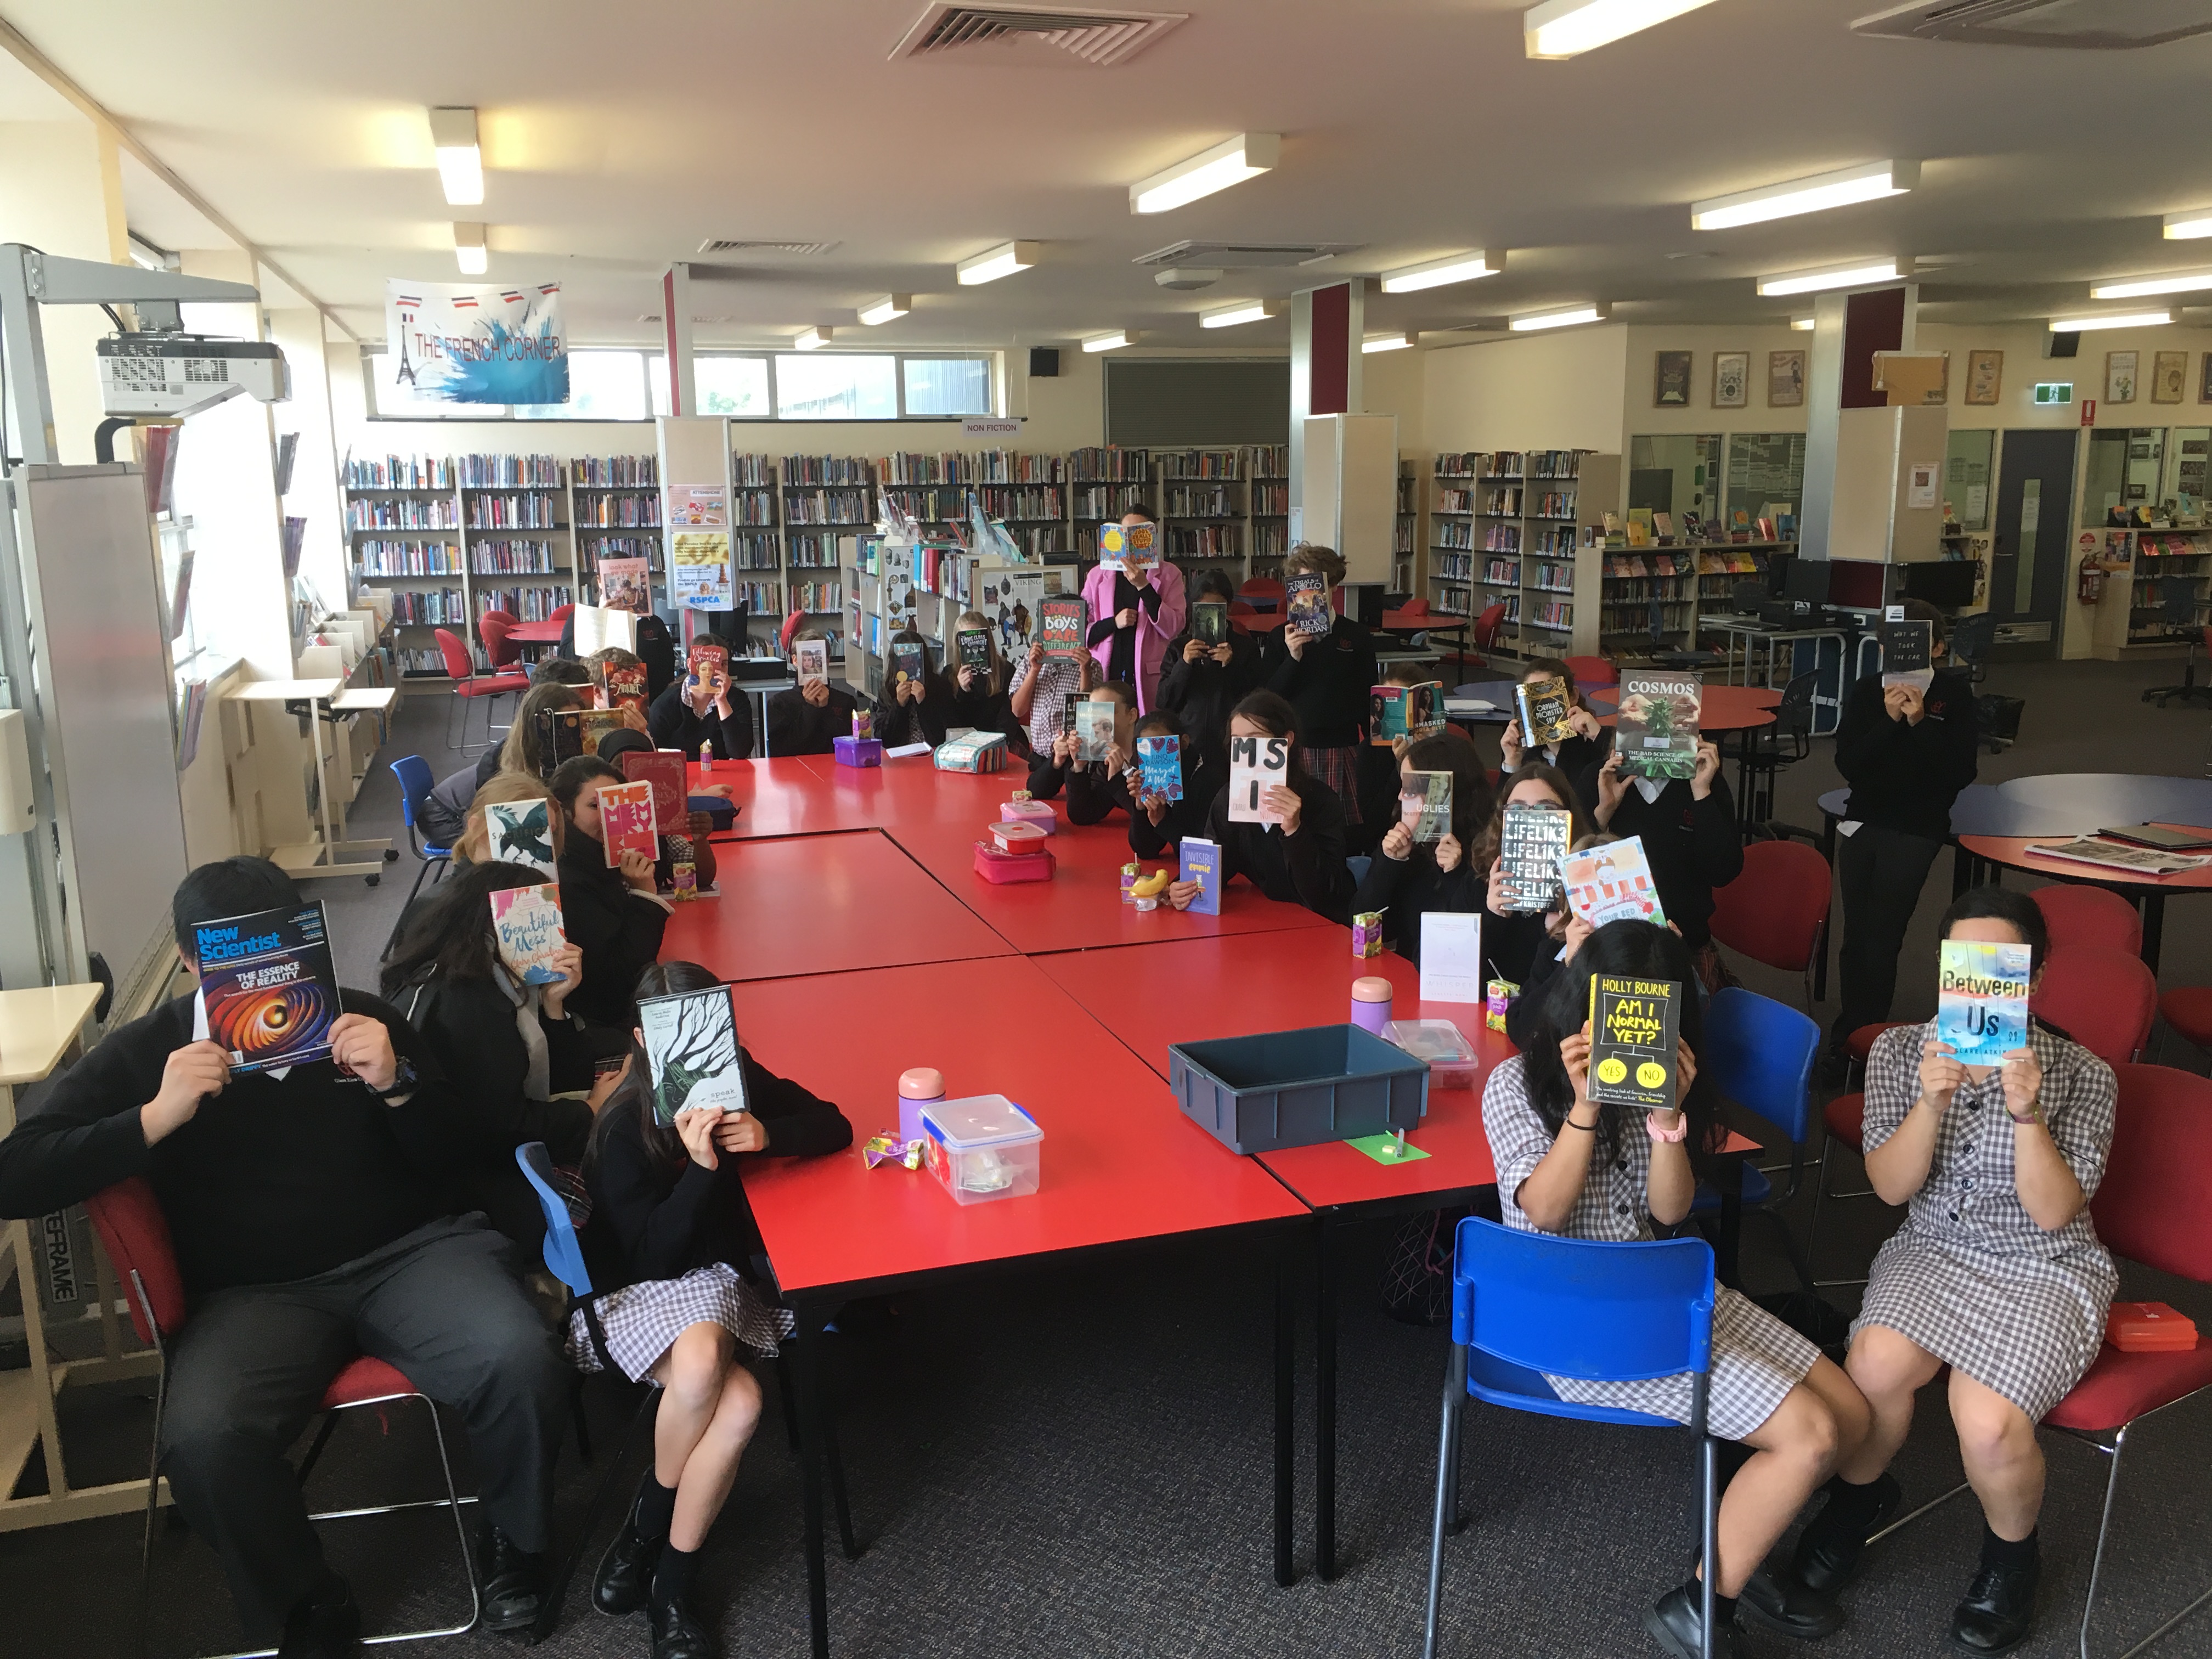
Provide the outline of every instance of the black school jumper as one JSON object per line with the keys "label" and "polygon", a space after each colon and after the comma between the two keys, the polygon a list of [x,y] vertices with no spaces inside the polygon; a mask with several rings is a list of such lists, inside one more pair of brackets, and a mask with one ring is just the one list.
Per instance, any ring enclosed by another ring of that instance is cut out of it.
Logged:
{"label": "black school jumper", "polygon": [[1226,755],[1228,724],[1235,704],[1260,683],[1261,651],[1250,635],[1236,633],[1233,629],[1227,641],[1232,655],[1228,665],[1216,664],[1208,655],[1194,663],[1184,662],[1182,654],[1192,636],[1187,631],[1167,646],[1158,691],[1159,708],[1176,714],[1184,724],[1187,742]]}
{"label": "black school jumper", "polygon": [[1203,751],[1187,750],[1182,754],[1183,792],[1182,799],[1169,803],[1159,824],[1155,826],[1141,806],[1133,807],[1129,815],[1128,839],[1133,854],[1142,860],[1173,857],[1182,839],[1188,836],[1206,838],[1211,805],[1224,786],[1226,763]]}
{"label": "black school jumper", "polygon": [[670,911],[664,903],[629,886],[618,870],[605,867],[604,844],[584,835],[571,824],[556,865],[565,935],[583,954],[583,981],[568,1000],[568,1009],[593,1025],[629,1030],[636,980],[644,968],[658,959]]}
{"label": "black school jumper", "polygon": [[921,681],[923,695],[917,702],[900,702],[892,686],[886,686],[873,717],[873,734],[888,749],[922,742],[933,749],[945,742],[948,726],[956,722],[956,699],[951,687],[936,675],[925,673]]}
{"label": "black school jumper", "polygon": [[1377,848],[1350,907],[1354,914],[1383,910],[1383,933],[1391,948],[1416,964],[1419,958],[1422,915],[1432,911],[1471,915],[1483,909],[1486,885],[1475,878],[1470,862],[1465,856],[1450,872],[1438,870],[1433,843],[1416,843],[1404,860],[1392,859]]}
{"label": "black school jumper", "polygon": [[1298,832],[1288,837],[1274,824],[1230,822],[1227,787],[1218,793],[1207,814],[1207,837],[1221,845],[1221,882],[1240,873],[1271,899],[1301,905],[1332,921],[1348,925],[1353,885],[1345,859],[1343,809],[1332,789],[1309,775],[1300,775],[1289,784],[1303,803]]}
{"label": "black school jumper", "polygon": [[1664,913],[1694,951],[1709,942],[1713,889],[1733,881],[1743,868],[1742,846],[1727,783],[1717,775],[1706,799],[1696,800],[1688,780],[1669,779],[1654,799],[1647,804],[1634,779],[1626,780],[1626,793],[1604,830],[1621,838],[1640,837]]}
{"label": "black school jumper", "polygon": [[831,683],[825,707],[817,709],[795,689],[778,692],[768,701],[766,711],[767,752],[770,757],[833,753],[836,737],[852,735],[852,716],[858,705],[851,693]]}
{"label": "black school jumper", "polygon": [[412,1097],[389,1106],[326,1059],[274,1074],[239,1072],[186,1122],[149,1148],[138,1111],[158,1094],[167,1055],[192,1041],[194,997],[185,995],[111,1034],[58,1080],[38,1109],[0,1144],[0,1216],[50,1215],[134,1176],[149,1182],[170,1229],[191,1314],[170,1346],[161,1462],[191,1528],[216,1548],[250,1635],[272,1635],[286,1613],[323,1582],[323,1555],[286,1453],[307,1423],[331,1378],[358,1352],[390,1360],[429,1395],[462,1409],[485,1516],[526,1552],[548,1548],[550,1455],[565,1425],[568,1376],[538,1314],[507,1273],[507,1241],[478,1218],[450,1216],[441,1190],[474,1103],[449,1084],[430,1048],[383,1001],[349,989],[343,1008],[382,1022],[418,1079]]}
{"label": "black school jumper", "polygon": [[754,746],[754,726],[750,699],[740,687],[732,682],[727,694],[731,714],[726,720],[710,705],[703,715],[696,711],[684,694],[684,683],[678,680],[656,696],[647,714],[648,732],[656,748],[682,750],[690,763],[697,761],[702,743],[708,744],[714,759],[738,760],[750,757]]}

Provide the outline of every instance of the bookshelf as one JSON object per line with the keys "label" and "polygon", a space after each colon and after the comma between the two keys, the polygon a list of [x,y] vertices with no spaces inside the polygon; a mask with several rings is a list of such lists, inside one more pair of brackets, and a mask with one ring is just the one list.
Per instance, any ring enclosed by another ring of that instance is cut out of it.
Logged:
{"label": "bookshelf", "polygon": [[[2186,642],[2191,633],[2212,621],[2212,594],[2208,594],[2208,582],[2212,582],[2212,531],[2154,530],[2106,532],[2108,548],[2114,538],[2127,538],[2133,542],[2132,571],[2129,580],[2127,630],[2122,648],[2169,647]],[[2166,603],[2185,593],[2193,600],[2193,622],[2191,627],[2177,629],[2166,619]]]}

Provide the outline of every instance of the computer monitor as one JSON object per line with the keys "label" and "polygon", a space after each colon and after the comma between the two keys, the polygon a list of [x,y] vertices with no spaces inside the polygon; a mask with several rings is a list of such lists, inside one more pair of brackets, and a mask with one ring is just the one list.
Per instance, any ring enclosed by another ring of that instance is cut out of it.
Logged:
{"label": "computer monitor", "polygon": [[1954,610],[1973,603],[1977,574],[1974,562],[1961,559],[1908,563],[1903,567],[1902,596],[1922,600],[1944,610]]}
{"label": "computer monitor", "polygon": [[1784,571],[1781,596],[1784,599],[1821,605],[1828,601],[1830,589],[1830,568],[1827,562],[1796,556],[1790,560]]}

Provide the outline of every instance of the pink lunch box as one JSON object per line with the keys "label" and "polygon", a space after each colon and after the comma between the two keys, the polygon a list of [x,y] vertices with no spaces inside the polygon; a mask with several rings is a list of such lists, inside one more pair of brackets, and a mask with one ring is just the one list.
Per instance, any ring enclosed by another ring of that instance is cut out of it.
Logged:
{"label": "pink lunch box", "polygon": [[1050,851],[1041,848],[1036,852],[1017,854],[1003,854],[985,840],[975,843],[975,872],[988,882],[997,884],[1049,880],[1054,873],[1055,861]]}

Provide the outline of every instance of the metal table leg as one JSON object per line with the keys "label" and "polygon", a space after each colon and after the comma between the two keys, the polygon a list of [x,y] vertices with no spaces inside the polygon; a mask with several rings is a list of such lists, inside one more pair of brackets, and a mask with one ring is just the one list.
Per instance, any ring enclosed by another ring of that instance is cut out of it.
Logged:
{"label": "metal table leg", "polygon": [[1294,1281],[1298,1241],[1295,1234],[1286,1231],[1277,1249],[1274,1316],[1274,1575],[1277,1584],[1286,1587],[1296,1582],[1293,1562],[1295,1328],[1297,1315]]}
{"label": "metal table leg", "polygon": [[817,1305],[806,1298],[793,1298],[796,1324],[796,1391],[798,1395],[801,1457],[805,1549],[808,1588],[811,1650],[814,1659],[828,1659],[830,1651],[823,1523],[822,1462],[823,1446],[820,1351],[823,1312]]}
{"label": "metal table leg", "polygon": [[1334,1278],[1336,1223],[1332,1212],[1324,1211],[1318,1216],[1315,1316],[1316,1352],[1316,1569],[1324,1583],[1336,1578],[1334,1521],[1337,1382],[1336,1291]]}

